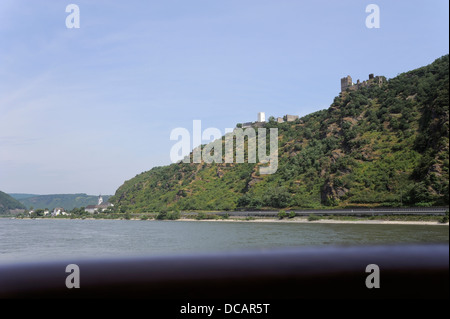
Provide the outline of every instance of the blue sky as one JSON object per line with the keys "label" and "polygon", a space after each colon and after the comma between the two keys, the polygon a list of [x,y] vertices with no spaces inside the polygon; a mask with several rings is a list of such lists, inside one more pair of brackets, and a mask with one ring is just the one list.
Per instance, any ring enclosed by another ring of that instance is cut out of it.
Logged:
{"label": "blue sky", "polygon": [[[217,127],[223,132],[237,123],[256,120],[257,112],[264,111],[267,117],[288,114],[305,115],[328,107],[340,90],[340,78],[350,74],[355,79],[365,80],[370,72],[391,78],[400,73],[428,64],[449,51],[449,4],[447,0],[417,1],[351,1],[247,0],[87,1],[1,0],[0,5],[0,191],[36,194],[65,193],[112,194],[126,180],[153,167],[170,164],[170,149],[176,142],[169,139],[171,130],[182,126],[192,132],[192,120],[202,120],[202,128]],[[65,8],[72,2],[80,7],[80,29],[68,29],[65,24],[66,16]],[[380,29],[366,28],[366,6],[373,3],[380,7]]]}

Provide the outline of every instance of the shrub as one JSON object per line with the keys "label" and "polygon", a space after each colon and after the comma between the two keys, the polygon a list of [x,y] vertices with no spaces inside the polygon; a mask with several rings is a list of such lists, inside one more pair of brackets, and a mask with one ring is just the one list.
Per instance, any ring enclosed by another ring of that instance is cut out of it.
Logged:
{"label": "shrub", "polygon": [[310,214],[308,218],[308,221],[315,221],[320,220],[320,217],[316,215],[312,214]]}
{"label": "shrub", "polygon": [[196,219],[199,220],[208,220],[213,219],[217,220],[221,218],[219,215],[215,214],[207,214],[203,212],[201,212],[197,214]]}
{"label": "shrub", "polygon": [[278,218],[281,219],[285,218],[287,215],[285,211],[284,210],[280,210],[277,215]]}
{"label": "shrub", "polygon": [[289,214],[289,218],[291,218],[291,219],[295,217],[296,215],[297,214],[293,211],[292,210]]}
{"label": "shrub", "polygon": [[174,212],[169,212],[167,215],[167,219],[171,220],[175,220],[180,219],[181,215],[179,211],[172,211]]}
{"label": "shrub", "polygon": [[448,223],[449,221],[449,211],[447,211],[445,215],[445,217],[444,215],[440,221],[440,223]]}
{"label": "shrub", "polygon": [[163,220],[167,219],[167,213],[166,211],[162,211],[158,213],[156,217],[157,220]]}
{"label": "shrub", "polygon": [[161,220],[176,220],[180,218],[181,217],[181,213],[178,211],[167,212],[165,211],[161,211],[156,217],[156,219]]}

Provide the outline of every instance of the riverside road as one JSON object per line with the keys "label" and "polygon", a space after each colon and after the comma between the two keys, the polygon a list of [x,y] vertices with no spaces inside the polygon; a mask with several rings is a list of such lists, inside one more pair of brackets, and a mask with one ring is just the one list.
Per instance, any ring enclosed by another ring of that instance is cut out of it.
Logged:
{"label": "riverside road", "polygon": [[[413,207],[411,208],[364,208],[342,209],[318,210],[286,210],[287,213],[294,211],[297,216],[308,216],[312,214],[320,216],[340,215],[341,216],[366,216],[389,215],[427,215],[442,216],[449,211],[449,207]],[[276,217],[279,211],[236,211],[234,212],[215,212],[214,215],[223,215],[228,214],[232,216],[272,217]]]}

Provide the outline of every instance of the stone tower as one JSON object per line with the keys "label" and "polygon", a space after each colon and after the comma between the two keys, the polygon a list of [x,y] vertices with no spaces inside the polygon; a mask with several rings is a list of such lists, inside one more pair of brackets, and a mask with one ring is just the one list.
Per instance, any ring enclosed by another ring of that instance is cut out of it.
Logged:
{"label": "stone tower", "polygon": [[259,112],[258,114],[258,118],[257,122],[265,122],[265,112]]}
{"label": "stone tower", "polygon": [[341,78],[341,92],[345,91],[347,88],[352,86],[353,84],[352,79],[350,75],[346,76],[348,77]]}

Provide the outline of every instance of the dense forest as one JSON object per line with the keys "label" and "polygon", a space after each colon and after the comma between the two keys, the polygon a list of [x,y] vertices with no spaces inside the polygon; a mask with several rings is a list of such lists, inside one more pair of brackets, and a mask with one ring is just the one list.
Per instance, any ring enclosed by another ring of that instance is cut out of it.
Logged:
{"label": "dense forest", "polygon": [[234,164],[230,163],[178,163],[162,167],[156,167],[125,182],[110,200],[120,212],[140,212],[190,210],[234,210],[238,209],[321,208],[367,206],[419,206],[448,205],[449,157],[449,55],[437,59],[432,64],[399,75],[380,85],[372,85],[355,91],[349,90],[338,95],[328,109],[310,114],[293,122],[278,123],[272,118],[266,123],[265,128],[278,128],[279,142],[279,165],[276,174],[259,175],[259,163]]}

